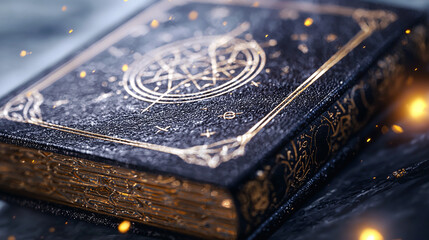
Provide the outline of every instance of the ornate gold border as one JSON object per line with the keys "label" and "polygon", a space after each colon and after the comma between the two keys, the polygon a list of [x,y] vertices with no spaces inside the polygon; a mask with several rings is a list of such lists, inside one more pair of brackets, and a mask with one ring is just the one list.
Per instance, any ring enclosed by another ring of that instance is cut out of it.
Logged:
{"label": "ornate gold border", "polygon": [[[133,29],[143,22],[149,23],[152,19],[153,14],[168,10],[175,6],[191,2],[199,2],[210,3],[206,0],[186,1],[172,1],[164,0],[147,9],[112,32],[69,61],[47,75],[39,81],[22,92],[7,103],[0,111],[0,117],[12,121],[28,123],[48,128],[92,138],[153,150],[173,154],[182,158],[185,162],[214,168],[221,164],[244,154],[245,147],[250,140],[259,132],[277,115],[304,91],[347,55],[375,31],[386,27],[397,19],[396,14],[382,10],[365,10],[326,4],[319,5],[311,3],[291,2],[279,2],[261,1],[259,7],[288,9],[303,12],[348,16],[352,17],[359,25],[361,30],[318,69],[269,113],[245,133],[239,136],[219,141],[206,145],[199,145],[184,149],[125,139],[94,133],[42,121],[39,107],[44,98],[39,92],[71,71],[103,51],[110,46],[131,33]],[[223,0],[218,3],[233,5],[250,5],[245,1],[237,1],[233,3],[227,0]],[[15,112],[19,103],[22,107],[18,111],[23,111],[22,115]]]}

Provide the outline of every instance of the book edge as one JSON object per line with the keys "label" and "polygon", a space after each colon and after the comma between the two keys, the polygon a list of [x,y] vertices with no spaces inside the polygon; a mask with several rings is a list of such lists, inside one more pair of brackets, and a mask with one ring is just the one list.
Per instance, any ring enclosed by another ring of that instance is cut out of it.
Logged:
{"label": "book edge", "polygon": [[[413,27],[410,35],[406,35],[393,43],[393,47],[379,57],[374,65],[369,67],[367,73],[360,77],[356,84],[350,87],[346,92],[339,96],[337,100],[303,129],[287,141],[265,161],[263,165],[254,171],[253,177],[248,178],[232,190],[236,202],[239,207],[240,221],[240,238],[247,236],[258,236],[252,233],[259,224],[267,220],[270,216],[269,212],[278,212],[280,208],[287,208],[289,213],[295,204],[291,199],[298,197],[301,187],[310,182],[315,182],[311,179],[320,174],[323,169],[347,143],[359,130],[363,129],[374,113],[383,103],[374,108],[368,100],[369,96],[381,98],[372,102],[384,102],[404,84],[407,77],[404,60],[417,57],[424,60],[424,55],[427,51],[427,34],[423,23]],[[330,152],[321,162],[317,157],[317,146],[314,142],[321,138],[328,139],[332,138],[328,148]],[[365,107],[361,109],[370,112],[363,121],[358,121],[359,114],[351,114],[346,112],[356,108],[357,102],[353,96],[361,98],[360,105]],[[313,134],[319,127],[325,125],[330,129],[322,136],[317,137]],[[333,123],[345,119],[350,123],[345,127]],[[276,194],[279,188],[285,188],[283,195]],[[292,165],[298,158],[301,166]],[[407,42],[407,49],[403,49],[404,40]],[[313,171],[312,176],[308,176],[309,171]],[[402,73],[402,80],[398,77]],[[382,80],[377,82],[381,75]],[[309,185],[318,185],[316,182]],[[344,103],[350,103],[347,107]],[[332,136],[332,132],[338,135]],[[379,93],[371,93],[371,91]],[[340,130],[343,134],[339,134]]]}

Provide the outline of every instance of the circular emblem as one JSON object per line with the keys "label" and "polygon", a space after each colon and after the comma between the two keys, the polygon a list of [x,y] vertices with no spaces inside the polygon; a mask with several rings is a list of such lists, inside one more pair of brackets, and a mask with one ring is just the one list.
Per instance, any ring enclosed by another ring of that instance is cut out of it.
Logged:
{"label": "circular emblem", "polygon": [[150,103],[177,103],[192,102],[214,97],[224,94],[240,87],[253,79],[263,68],[265,64],[265,53],[256,41],[248,41],[227,35],[222,36],[208,36],[188,39],[168,44],[153,50],[131,64],[123,77],[124,89],[133,97]]}

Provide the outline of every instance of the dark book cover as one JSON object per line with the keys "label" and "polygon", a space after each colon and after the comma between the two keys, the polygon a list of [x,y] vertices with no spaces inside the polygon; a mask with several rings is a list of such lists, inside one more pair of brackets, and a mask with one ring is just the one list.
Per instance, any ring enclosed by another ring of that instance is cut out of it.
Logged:
{"label": "dark book cover", "polygon": [[0,101],[0,187],[5,191],[197,236],[215,238],[234,238],[248,236],[280,209],[293,197],[297,197],[303,184],[318,185],[312,179],[361,128],[392,94],[397,93],[406,81],[406,71],[415,51],[425,52],[425,33],[422,27],[423,15],[418,12],[365,3],[330,2],[236,1],[159,1],[88,46],[22,87],[14,91]]}

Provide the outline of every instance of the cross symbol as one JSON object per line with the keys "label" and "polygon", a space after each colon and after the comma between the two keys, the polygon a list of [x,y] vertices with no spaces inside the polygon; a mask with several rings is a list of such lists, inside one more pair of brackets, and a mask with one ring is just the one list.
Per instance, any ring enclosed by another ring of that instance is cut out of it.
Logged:
{"label": "cross symbol", "polygon": [[251,81],[251,85],[256,86],[254,87],[259,87],[260,82],[257,82]]}
{"label": "cross symbol", "polygon": [[200,134],[200,136],[204,136],[208,138],[210,138],[210,136],[215,134],[217,132],[210,132],[207,128],[206,132]]}
{"label": "cross symbol", "polygon": [[170,126],[168,126],[164,128],[158,127],[160,126],[156,126],[154,127],[158,129],[158,131],[154,134],[157,134],[162,131],[167,132],[168,132],[168,128],[169,130]]}

